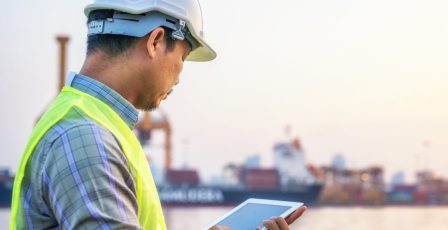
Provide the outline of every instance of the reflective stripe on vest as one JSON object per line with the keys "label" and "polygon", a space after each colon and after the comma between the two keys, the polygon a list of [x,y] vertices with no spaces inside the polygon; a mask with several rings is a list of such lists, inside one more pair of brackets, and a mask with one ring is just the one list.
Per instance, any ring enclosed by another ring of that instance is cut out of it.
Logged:
{"label": "reflective stripe on vest", "polygon": [[27,164],[36,146],[48,130],[63,118],[69,111],[75,107],[84,112],[87,116],[98,124],[106,128],[113,133],[119,142],[123,150],[134,181],[137,194],[138,214],[139,223],[144,229],[157,230],[166,230],[163,214],[157,191],[149,167],[147,160],[139,142],[132,131],[120,117],[107,105],[98,99],[90,95],[70,87],[65,86],[56,99],[34,128],[21,160],[15,179],[13,191],[10,230],[16,229],[16,223],[20,223],[19,226],[23,226],[25,222],[23,213],[22,203],[20,199],[20,191]]}

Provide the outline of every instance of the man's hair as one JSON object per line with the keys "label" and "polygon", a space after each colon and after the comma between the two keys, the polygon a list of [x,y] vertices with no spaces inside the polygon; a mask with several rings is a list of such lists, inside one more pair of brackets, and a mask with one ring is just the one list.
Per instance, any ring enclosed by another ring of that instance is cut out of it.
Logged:
{"label": "man's hair", "polygon": [[[97,51],[101,51],[112,57],[115,57],[123,53],[128,50],[140,39],[147,38],[149,34],[141,38],[123,35],[105,34],[97,34],[88,36],[87,41],[87,56]],[[88,18],[87,23],[97,20],[104,20],[108,18],[112,18],[115,11],[113,10],[98,10],[91,12]],[[165,37],[167,45],[166,50],[170,51],[173,49],[175,41],[170,35],[173,31],[169,28],[163,27],[165,31]]]}

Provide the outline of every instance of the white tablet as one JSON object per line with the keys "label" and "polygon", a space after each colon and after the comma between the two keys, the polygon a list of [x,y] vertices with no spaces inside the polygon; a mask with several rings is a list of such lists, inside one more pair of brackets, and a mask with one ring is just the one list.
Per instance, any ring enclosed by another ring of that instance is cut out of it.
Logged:
{"label": "white tablet", "polygon": [[232,230],[254,230],[258,227],[263,227],[263,221],[269,219],[274,216],[277,216],[285,218],[301,206],[303,205],[303,203],[297,202],[292,202],[272,200],[258,199],[248,199],[233,209],[228,213],[216,221],[203,229],[207,230],[214,226],[228,226]]}

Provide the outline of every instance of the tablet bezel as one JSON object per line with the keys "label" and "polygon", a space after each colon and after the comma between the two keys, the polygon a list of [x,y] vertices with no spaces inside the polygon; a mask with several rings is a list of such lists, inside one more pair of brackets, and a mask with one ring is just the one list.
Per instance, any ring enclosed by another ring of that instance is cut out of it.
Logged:
{"label": "tablet bezel", "polygon": [[[279,215],[279,217],[283,217],[284,218],[286,217],[299,208],[299,207],[304,205],[304,203],[298,202],[283,201],[275,200],[260,199],[254,198],[250,198],[245,201],[236,207],[234,208],[223,216],[219,218],[211,224],[209,225],[205,228],[202,230],[208,230],[212,227],[217,225],[217,224],[231,215],[240,209],[240,208],[249,203],[261,204],[268,205],[285,206],[289,206],[290,208]],[[261,229],[265,229],[264,227]]]}

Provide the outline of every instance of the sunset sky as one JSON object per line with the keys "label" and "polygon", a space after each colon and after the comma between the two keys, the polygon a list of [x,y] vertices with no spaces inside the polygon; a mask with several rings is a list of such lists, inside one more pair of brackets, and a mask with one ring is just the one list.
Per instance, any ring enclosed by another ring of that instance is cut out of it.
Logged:
{"label": "sunset sky", "polygon": [[[329,164],[336,152],[345,155],[349,167],[360,168],[375,165],[385,166],[387,181],[393,173],[402,170],[406,172],[407,180],[412,180],[415,169],[429,168],[448,179],[448,0],[277,0],[273,1],[257,0],[202,0],[206,41],[218,52],[218,59],[208,63],[185,63],[180,83],[162,107],[168,114],[174,130],[174,151],[175,165],[180,166],[185,162],[191,167],[198,168],[204,177],[220,173],[222,166],[229,162],[242,162],[247,156],[260,153],[265,167],[272,164],[272,145],[286,139],[285,126],[290,125],[292,135],[301,139],[309,163],[318,165]],[[59,34],[70,35],[68,69],[78,72],[84,60],[86,35],[84,6],[91,1],[24,0],[20,1],[2,1],[0,19],[1,78],[0,103],[3,112],[0,121],[0,165],[16,170],[21,154],[36,118],[46,107],[57,92],[58,51],[55,36]],[[161,151],[156,142],[152,157],[155,162],[161,162]]]}

